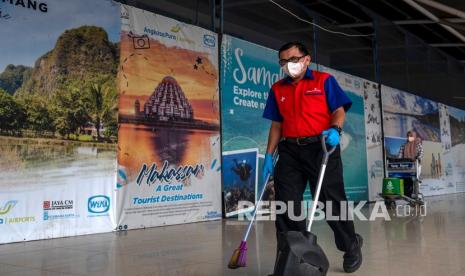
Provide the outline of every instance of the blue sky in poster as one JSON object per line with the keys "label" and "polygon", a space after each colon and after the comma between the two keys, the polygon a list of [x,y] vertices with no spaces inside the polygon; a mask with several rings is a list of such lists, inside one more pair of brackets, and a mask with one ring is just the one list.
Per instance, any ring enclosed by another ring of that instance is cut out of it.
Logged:
{"label": "blue sky in poster", "polygon": [[41,12],[37,6],[36,10],[27,8],[27,1],[24,0],[26,7],[18,6],[5,2],[0,2],[0,9],[3,15],[8,14],[8,19],[4,18],[0,18],[1,30],[1,47],[2,57],[0,60],[0,73],[9,64],[32,66],[38,58],[53,48],[58,37],[61,34],[67,29],[79,27],[85,25],[92,25],[103,27],[107,32],[111,41],[115,42],[119,41],[120,27],[120,5],[110,0],[89,0],[69,1],[50,0],[46,1],[36,1],[47,4],[47,12]]}

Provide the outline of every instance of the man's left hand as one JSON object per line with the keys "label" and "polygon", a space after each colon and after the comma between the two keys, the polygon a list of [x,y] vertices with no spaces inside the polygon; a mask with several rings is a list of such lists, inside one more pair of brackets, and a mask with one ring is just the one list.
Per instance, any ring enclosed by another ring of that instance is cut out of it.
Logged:
{"label": "man's left hand", "polygon": [[340,142],[340,136],[337,130],[333,128],[331,128],[322,132],[323,135],[327,136],[327,137],[325,141],[328,145],[332,147],[336,147]]}

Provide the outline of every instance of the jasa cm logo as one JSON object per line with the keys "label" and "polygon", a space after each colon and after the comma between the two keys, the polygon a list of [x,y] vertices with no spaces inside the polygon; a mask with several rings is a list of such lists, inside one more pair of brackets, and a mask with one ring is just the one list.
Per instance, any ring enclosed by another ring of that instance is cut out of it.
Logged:
{"label": "jasa cm logo", "polygon": [[3,208],[0,208],[0,215],[4,215],[10,212],[12,208],[16,205],[18,201],[16,200],[11,200],[6,202]]}

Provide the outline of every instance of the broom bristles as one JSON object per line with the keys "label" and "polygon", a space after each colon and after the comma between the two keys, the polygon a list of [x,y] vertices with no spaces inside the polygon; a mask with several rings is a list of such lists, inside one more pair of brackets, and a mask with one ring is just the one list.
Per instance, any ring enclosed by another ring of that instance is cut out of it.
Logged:
{"label": "broom bristles", "polygon": [[235,250],[234,251],[231,257],[230,261],[227,268],[234,269],[241,267],[245,267],[246,265],[246,259],[247,253],[246,255],[247,249],[246,243],[245,241],[241,241],[240,247]]}
{"label": "broom bristles", "polygon": [[228,268],[233,269],[235,269],[239,267],[237,264],[239,257],[240,251],[239,249],[235,249],[233,253],[229,262],[228,267]]}

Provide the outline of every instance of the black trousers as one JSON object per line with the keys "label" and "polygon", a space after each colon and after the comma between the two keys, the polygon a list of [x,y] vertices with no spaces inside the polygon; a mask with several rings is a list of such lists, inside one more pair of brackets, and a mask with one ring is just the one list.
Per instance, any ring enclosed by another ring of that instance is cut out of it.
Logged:
{"label": "black trousers", "polygon": [[[305,145],[298,145],[285,141],[281,141],[278,146],[279,159],[276,166],[274,176],[274,182],[276,194],[276,200],[285,202],[289,210],[288,201],[293,201],[294,213],[297,217],[301,215],[301,204],[303,200],[303,195],[308,181],[312,194],[314,196],[319,172],[322,161],[323,153],[320,142],[312,143]],[[340,149],[339,145],[329,159],[321,189],[319,201],[326,204],[326,201],[332,201],[332,216],[340,216],[340,202],[347,200],[344,188],[342,163],[341,158]],[[338,249],[345,252],[349,251],[356,240],[355,231],[353,221],[345,220],[327,221],[334,233],[336,245]],[[289,218],[289,213],[277,215],[276,220],[277,237],[280,232],[291,231],[306,231],[306,218],[298,221],[294,221]]]}

